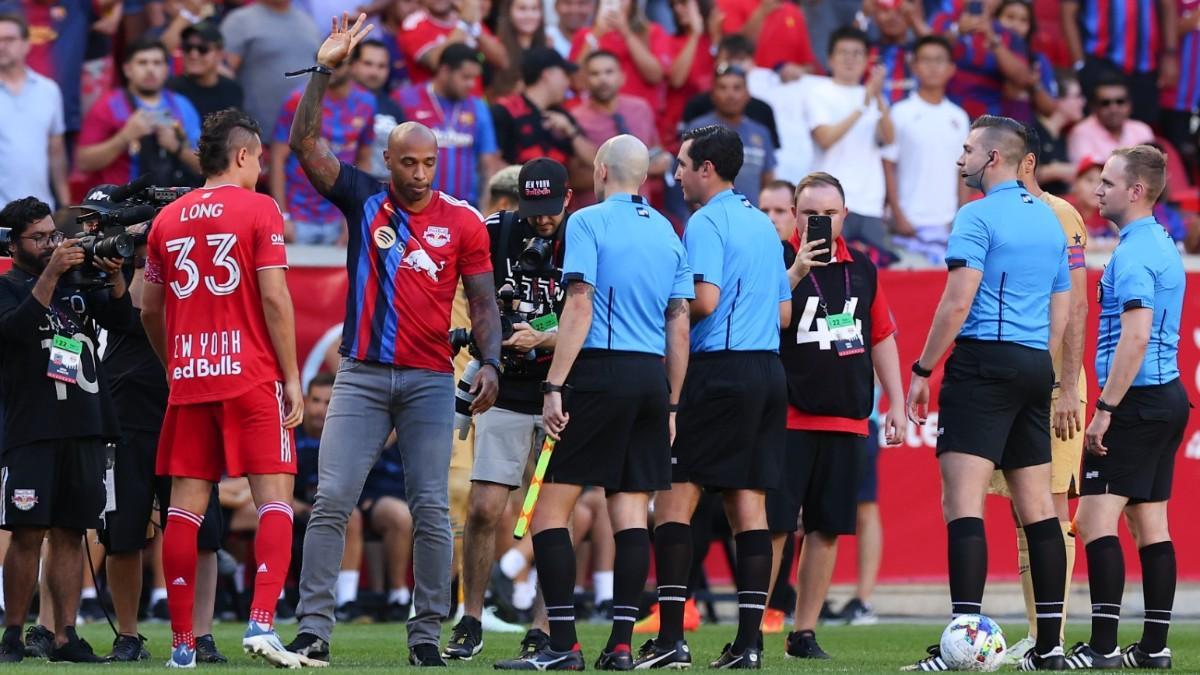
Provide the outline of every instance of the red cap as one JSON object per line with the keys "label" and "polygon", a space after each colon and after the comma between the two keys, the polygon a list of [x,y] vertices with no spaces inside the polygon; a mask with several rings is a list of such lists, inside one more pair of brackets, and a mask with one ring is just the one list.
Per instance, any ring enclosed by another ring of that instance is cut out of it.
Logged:
{"label": "red cap", "polygon": [[1082,158],[1077,165],[1076,170],[1076,176],[1082,175],[1084,173],[1094,167],[1099,168],[1103,168],[1104,163],[1089,155]]}

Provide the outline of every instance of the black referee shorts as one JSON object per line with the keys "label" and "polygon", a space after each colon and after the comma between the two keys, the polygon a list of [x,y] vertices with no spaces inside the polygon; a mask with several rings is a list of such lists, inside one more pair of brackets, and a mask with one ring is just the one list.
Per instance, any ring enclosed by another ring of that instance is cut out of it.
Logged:
{"label": "black referee shorts", "polygon": [[857,496],[867,439],[850,433],[815,431],[787,430],[783,468],[777,489],[768,491],[766,503],[768,526],[771,532],[796,532],[802,519],[803,531],[834,535],[852,535],[856,530],[858,501]]}
{"label": "black referee shorts", "polygon": [[1051,353],[1012,343],[959,340],[947,362],[938,400],[939,412],[939,435],[936,453],[957,452],[983,457],[1001,469],[1014,469],[1049,463],[1051,459],[1050,412],[1054,376]]}
{"label": "black referee shorts", "polygon": [[572,388],[564,401],[564,410],[571,417],[552,455],[544,478],[545,482],[603,487],[608,492],[647,492],[670,488],[671,466],[668,403],[668,383],[662,357],[653,354],[586,349],[578,356],[567,382]]}
{"label": "black referee shorts", "polygon": [[106,500],[104,477],[108,444],[96,437],[42,441],[5,449],[0,457],[0,527],[9,531],[19,528],[57,528],[83,530],[98,528]]}
{"label": "black referee shorts", "polygon": [[103,527],[98,533],[101,542],[109,552],[118,554],[139,551],[145,547],[154,506],[156,485],[155,466],[158,438],[158,432],[124,428],[121,441],[117,444],[113,472],[116,510],[105,514]]}
{"label": "black referee shorts", "polygon": [[1129,498],[1131,503],[1167,501],[1171,494],[1175,457],[1184,435],[1191,408],[1181,379],[1155,386],[1131,387],[1112,416],[1110,427],[1102,440],[1109,453],[1099,456],[1084,452],[1081,495],[1114,494]]}
{"label": "black referee shorts", "polygon": [[771,352],[720,352],[692,353],[676,419],[676,437],[672,449],[672,483],[690,482],[712,489],[774,489],[779,482],[785,443],[787,404],[786,379],[779,355]]}

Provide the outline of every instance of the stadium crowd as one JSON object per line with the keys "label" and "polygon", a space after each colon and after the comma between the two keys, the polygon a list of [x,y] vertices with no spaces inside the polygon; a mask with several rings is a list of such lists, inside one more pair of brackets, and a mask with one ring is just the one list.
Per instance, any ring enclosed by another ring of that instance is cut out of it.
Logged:
{"label": "stadium crowd", "polygon": [[[1036,130],[1041,143],[1035,178],[1047,193],[1065,198],[1083,217],[1090,251],[1114,248],[1120,240],[1095,197],[1106,160],[1115,149],[1148,143],[1165,151],[1169,181],[1153,211],[1183,253],[1200,253],[1200,6],[1196,0],[801,0],[373,0],[262,0],[241,5],[190,0],[4,0],[0,16],[0,204],[31,196],[62,210],[90,198],[96,186],[117,186],[148,174],[153,185],[201,186],[203,170],[196,151],[206,116],[232,107],[246,112],[261,128],[265,154],[258,189],[279,205],[287,243],[345,247],[350,237],[344,211],[318,187],[291,137],[304,106],[303,80],[283,76],[310,67],[336,15],[365,12],[377,26],[329,76],[320,114],[320,134],[337,160],[383,182],[390,176],[382,157],[393,129],[408,120],[431,128],[439,148],[432,188],[475,206],[486,215],[518,209],[518,166],[546,157],[566,166],[570,212],[598,202],[592,171],[599,150],[615,136],[633,135],[650,151],[642,196],[682,233],[692,211],[676,175],[686,134],[716,124],[735,131],[745,152],[732,186],[771,218],[782,241],[793,240],[795,186],[815,171],[838,177],[846,206],[843,238],[878,267],[944,263],[952,221],[960,206],[975,198],[954,166],[975,118],[1004,114]],[[393,433],[349,515],[334,591],[337,622],[406,621],[413,613],[413,518],[405,492],[405,467]],[[216,602],[207,619],[249,618],[259,512],[247,478],[225,478],[218,487],[224,529],[211,563]],[[294,555],[275,621],[294,618],[307,519],[316,502],[322,432],[339,359],[331,349],[327,371],[304,384],[304,422],[295,433]],[[518,512],[517,489],[490,523],[498,543],[481,622],[483,630],[519,632],[535,617],[536,575],[531,541],[513,542],[507,535]],[[573,510],[578,605],[602,618],[613,618],[613,529],[601,490],[585,492]],[[472,440],[457,441],[449,479],[456,571],[462,570],[461,538],[475,512],[468,491]],[[148,582],[133,609],[134,618],[168,619],[159,535],[138,563]],[[106,547],[89,534],[90,569],[82,570],[81,619],[102,620],[111,582],[104,574]],[[856,595],[840,612],[823,605],[820,618],[858,623],[874,621],[870,600],[879,551],[867,545]],[[723,513],[705,496],[692,521],[698,553],[713,539],[735,540]],[[795,604],[786,561],[770,596],[763,630],[778,632]],[[54,616],[46,601],[25,640],[32,655],[52,652]],[[879,519],[872,488],[858,495],[857,531],[878,547]],[[196,649],[201,660],[224,660],[206,635],[198,606]],[[137,638],[113,649],[122,660],[139,659],[145,648]],[[688,585],[702,585],[702,555],[694,555]],[[1097,21],[1102,6],[1136,21]],[[688,626],[700,621],[694,598],[683,611]],[[658,632],[658,612],[634,631]],[[455,607],[471,606],[459,579]],[[784,560],[796,554],[789,536]]]}

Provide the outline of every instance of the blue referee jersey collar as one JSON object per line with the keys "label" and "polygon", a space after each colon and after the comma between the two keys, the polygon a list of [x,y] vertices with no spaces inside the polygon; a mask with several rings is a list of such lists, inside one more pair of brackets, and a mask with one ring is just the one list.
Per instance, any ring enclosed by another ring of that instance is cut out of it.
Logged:
{"label": "blue referee jersey collar", "polygon": [[1024,189],[1024,187],[1019,180],[1013,180],[1005,181],[991,187],[987,192],[988,196],[1000,191],[1017,188]]}
{"label": "blue referee jersey collar", "polygon": [[618,193],[606,197],[605,202],[616,201],[646,205],[647,201],[642,196],[625,193]]}
{"label": "blue referee jersey collar", "polygon": [[732,187],[715,194],[709,201],[708,204],[712,204],[722,200],[739,197],[739,196]]}
{"label": "blue referee jersey collar", "polygon": [[1153,225],[1161,228],[1155,217],[1152,215],[1135,220],[1120,230],[1119,238],[1123,240],[1134,231],[1141,230]]}

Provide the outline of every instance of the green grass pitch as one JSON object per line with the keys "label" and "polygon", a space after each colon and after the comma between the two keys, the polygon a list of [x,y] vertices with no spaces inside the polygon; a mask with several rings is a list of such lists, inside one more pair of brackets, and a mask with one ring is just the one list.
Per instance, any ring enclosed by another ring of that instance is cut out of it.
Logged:
{"label": "green grass pitch", "polygon": [[[783,658],[783,635],[766,635],[765,669],[774,671],[876,673],[890,673],[922,656],[925,647],[938,639],[942,625],[916,621],[864,627],[822,627],[818,632],[819,642],[835,658],[824,663]],[[406,637],[401,624],[341,626],[334,634],[332,670],[343,671],[391,672],[407,666]],[[199,667],[218,672],[262,672],[270,667],[241,653],[240,642],[243,626],[236,624],[221,624],[215,632],[219,647],[232,661],[227,665]],[[1182,623],[1172,627],[1170,640],[1176,672],[1200,672],[1200,623]],[[687,635],[695,660],[693,669],[707,670],[708,662],[717,657],[723,645],[733,637],[735,625],[708,626]],[[521,635],[487,633],[484,651],[470,663],[452,662],[451,670],[492,671],[492,662],[511,657],[516,651]],[[161,623],[141,626],[153,659],[136,665],[108,665],[100,668],[105,672],[152,668],[161,670],[169,654],[169,629]],[[580,637],[589,670],[604,645],[609,630],[603,625],[579,624]],[[113,638],[106,623],[81,627],[80,633],[101,654],[107,654]],[[81,666],[63,666],[28,660],[8,671],[41,671],[62,672],[91,670]],[[1130,618],[1122,623],[1121,646],[1137,639],[1141,624]],[[1068,626],[1067,646],[1087,637],[1087,623],[1077,621]],[[1015,640],[1024,636],[1024,625],[1019,622],[1003,623],[1007,636]],[[292,639],[296,629],[293,624],[278,627],[285,644]],[[648,636],[635,636],[635,648]],[[443,645],[450,628],[447,624],[443,633]]]}

